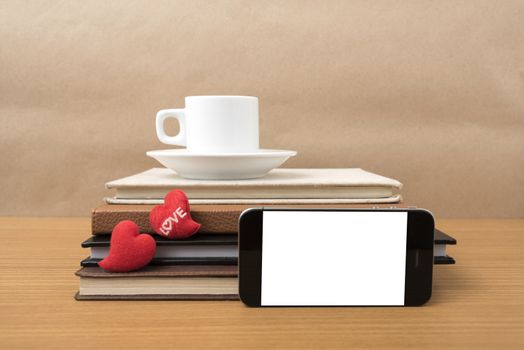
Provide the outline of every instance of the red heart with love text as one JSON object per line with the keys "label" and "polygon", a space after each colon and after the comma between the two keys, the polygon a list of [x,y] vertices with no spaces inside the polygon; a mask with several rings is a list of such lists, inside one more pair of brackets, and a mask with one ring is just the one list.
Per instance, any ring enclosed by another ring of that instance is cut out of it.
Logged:
{"label": "red heart with love text", "polygon": [[167,194],[162,205],[155,206],[150,213],[150,225],[159,235],[171,239],[183,239],[191,236],[197,232],[200,228],[202,226],[191,218],[188,198],[182,190],[173,190]]}
{"label": "red heart with love text", "polygon": [[126,220],[118,223],[114,228],[111,235],[109,255],[99,262],[99,266],[105,270],[111,272],[126,272],[139,269],[147,265],[154,257],[156,250],[156,243],[153,237],[148,234],[140,234],[138,226],[132,221]]}

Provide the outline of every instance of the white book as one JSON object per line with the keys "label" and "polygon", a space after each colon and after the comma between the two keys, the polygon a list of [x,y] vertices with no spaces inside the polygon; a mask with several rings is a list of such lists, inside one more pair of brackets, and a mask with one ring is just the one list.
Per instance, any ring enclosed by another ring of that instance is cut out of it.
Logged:
{"label": "white book", "polygon": [[[189,204],[201,205],[203,204],[212,205],[255,205],[259,206],[268,205],[302,205],[306,204],[310,205],[333,204],[376,204],[399,203],[402,199],[401,195],[397,194],[392,196],[383,198],[316,198],[312,199],[308,198],[298,198],[290,199],[280,198],[240,199],[219,198],[203,199],[195,199],[189,198]],[[106,197],[103,200],[108,204],[147,205],[154,205],[163,204],[163,198],[128,198]]]}
{"label": "white book", "polygon": [[153,168],[134,175],[111,181],[106,184],[107,189],[116,189],[115,199],[142,200],[156,200],[161,199],[172,189],[182,189],[191,200],[256,200],[261,201],[279,199],[289,201],[318,200],[322,202],[327,199],[356,200],[400,198],[397,193],[403,186],[399,181],[379,175],[357,168],[313,168],[309,169],[289,168],[281,168],[272,170],[263,178],[243,180],[195,180],[182,178],[170,169],[164,168]]}

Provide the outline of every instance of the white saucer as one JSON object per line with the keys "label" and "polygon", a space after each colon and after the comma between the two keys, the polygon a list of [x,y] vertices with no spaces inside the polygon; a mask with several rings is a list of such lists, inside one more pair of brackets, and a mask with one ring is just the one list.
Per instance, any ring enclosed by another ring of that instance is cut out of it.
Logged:
{"label": "white saucer", "polygon": [[257,178],[266,175],[269,171],[282,165],[288,158],[297,154],[297,151],[261,149],[258,152],[248,153],[206,154],[198,154],[189,152],[185,149],[169,149],[165,150],[158,150],[146,152],[147,156],[152,157],[166,167],[171,169],[184,178],[208,180],[225,180]]}

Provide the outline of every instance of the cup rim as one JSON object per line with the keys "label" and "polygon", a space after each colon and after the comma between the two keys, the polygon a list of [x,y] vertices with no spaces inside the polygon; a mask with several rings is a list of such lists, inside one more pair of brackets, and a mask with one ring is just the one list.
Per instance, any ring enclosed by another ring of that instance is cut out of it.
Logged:
{"label": "cup rim", "polygon": [[186,96],[185,99],[205,98],[211,99],[216,98],[224,98],[249,99],[253,99],[258,100],[258,97],[245,95],[194,95],[190,96]]}

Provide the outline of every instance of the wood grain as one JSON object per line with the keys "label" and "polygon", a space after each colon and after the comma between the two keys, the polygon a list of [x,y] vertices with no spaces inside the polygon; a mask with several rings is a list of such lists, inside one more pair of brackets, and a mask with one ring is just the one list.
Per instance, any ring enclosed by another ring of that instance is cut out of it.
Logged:
{"label": "wood grain", "polygon": [[90,222],[88,218],[2,218],[0,222],[0,234],[3,239],[0,264],[0,349],[38,348],[43,349],[74,348],[104,349],[237,348],[371,348],[524,348],[524,220],[438,220],[438,226],[458,239],[458,245],[450,248],[451,255],[457,259],[457,266],[435,266],[434,292],[431,300],[424,308],[280,308],[250,309],[235,301],[220,302],[118,301],[77,302],[72,298],[78,287],[78,279],[74,274],[79,262],[87,253],[80,248],[80,242],[88,236]]}

